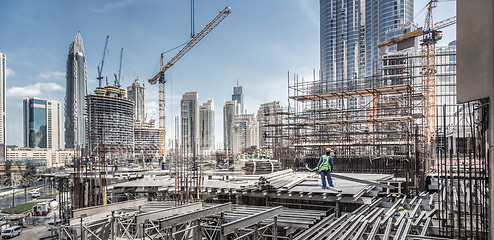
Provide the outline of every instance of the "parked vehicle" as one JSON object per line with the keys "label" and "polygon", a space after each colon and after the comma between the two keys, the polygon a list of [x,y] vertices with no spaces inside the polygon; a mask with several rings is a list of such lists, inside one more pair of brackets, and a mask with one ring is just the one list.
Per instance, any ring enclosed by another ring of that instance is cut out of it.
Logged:
{"label": "parked vehicle", "polygon": [[33,206],[32,211],[34,216],[46,216],[48,213],[50,209],[49,208],[49,204],[47,203],[38,203],[37,205]]}
{"label": "parked vehicle", "polygon": [[21,231],[22,231],[22,227],[17,225],[18,226],[13,226],[8,228],[3,231],[2,232],[2,238],[12,238],[16,236],[20,235]]}

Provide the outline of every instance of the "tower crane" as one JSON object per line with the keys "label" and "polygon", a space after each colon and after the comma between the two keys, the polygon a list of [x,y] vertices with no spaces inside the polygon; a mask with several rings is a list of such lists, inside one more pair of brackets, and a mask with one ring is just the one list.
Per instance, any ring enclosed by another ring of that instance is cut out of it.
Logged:
{"label": "tower crane", "polygon": [[442,31],[438,30],[455,24],[456,24],[456,16],[451,17],[434,24],[432,11],[437,5],[438,0],[431,0],[426,4],[427,12],[424,27],[408,33],[406,33],[400,38],[394,38],[377,46],[381,49],[396,44],[402,43],[409,39],[411,39],[422,36],[421,43],[421,68],[423,92],[425,95],[424,107],[426,120],[426,135],[428,144],[435,141],[435,124],[436,108],[435,104],[436,92],[435,88],[436,84],[435,45],[438,41],[442,39]]}
{"label": "tower crane", "polygon": [[169,62],[164,65],[163,62],[164,53],[161,53],[160,62],[160,70],[155,76],[148,80],[149,83],[153,85],[157,83],[159,84],[159,155],[162,156],[166,154],[166,148],[165,107],[165,86],[166,80],[164,75],[166,71],[170,68],[179,60],[190,50],[199,42],[205,37],[223,20],[231,13],[231,7],[227,7],[219,13],[207,26],[184,46]]}
{"label": "tower crane", "polygon": [[118,80],[116,80],[115,87],[119,88],[121,87],[120,83],[121,77],[121,70],[122,64],[123,52],[124,48],[121,48],[120,59],[119,67],[118,76]]}
{"label": "tower crane", "polygon": [[97,78],[99,82],[99,88],[102,88],[102,82],[103,76],[102,78],[102,73],[104,62],[106,52],[107,48],[108,38],[109,40],[109,35],[106,36],[106,37],[104,49],[103,54],[102,60],[100,64],[99,64],[97,68],[98,70],[98,76]]}

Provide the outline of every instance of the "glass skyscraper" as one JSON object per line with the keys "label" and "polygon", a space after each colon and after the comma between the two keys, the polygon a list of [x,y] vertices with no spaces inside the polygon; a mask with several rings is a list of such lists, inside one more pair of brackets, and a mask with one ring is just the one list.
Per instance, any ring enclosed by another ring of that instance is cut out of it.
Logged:
{"label": "glass skyscraper", "polygon": [[182,147],[186,156],[196,156],[199,152],[200,139],[199,136],[199,97],[197,92],[188,92],[183,95],[181,102],[181,134]]}
{"label": "glass skyscraper", "polygon": [[44,148],[61,149],[61,105],[59,101],[51,100],[45,100],[37,98],[28,98],[23,100],[24,147],[35,148]]}
{"label": "glass skyscraper", "polygon": [[375,65],[378,61],[379,57],[378,49],[377,45],[385,41],[389,38],[403,31],[404,26],[412,23],[413,19],[413,0],[320,0],[320,63],[322,78],[325,81],[342,83],[336,86],[351,87],[354,83],[354,79],[370,76],[374,73]]}
{"label": "glass skyscraper", "polygon": [[85,97],[87,93],[87,80],[86,63],[84,53],[84,48],[80,32],[76,36],[75,40],[70,44],[66,68],[66,84],[65,107],[65,148],[76,148],[77,146],[81,146],[85,144],[85,112],[86,106],[85,101]]}

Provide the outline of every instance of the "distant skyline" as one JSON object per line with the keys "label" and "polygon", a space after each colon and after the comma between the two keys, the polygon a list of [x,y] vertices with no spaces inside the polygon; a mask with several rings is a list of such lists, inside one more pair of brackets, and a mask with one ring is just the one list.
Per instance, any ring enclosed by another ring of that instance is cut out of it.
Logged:
{"label": "distant skyline", "polygon": [[[147,84],[147,79],[158,71],[160,53],[176,47],[190,39],[190,16],[189,1],[141,1],[129,0],[107,1],[44,1],[27,0],[23,1],[3,1],[0,10],[0,20],[2,27],[0,38],[0,51],[7,56],[7,75],[6,88],[7,144],[22,146],[22,98],[37,97],[64,102],[66,61],[68,48],[75,35],[80,31],[84,45],[87,64],[88,84],[87,88],[90,93],[97,87],[97,68],[102,56],[106,35],[110,35],[103,73],[112,84],[113,74],[118,73],[120,49],[124,47],[121,86],[126,89],[138,77],[140,83],[146,81],[146,110],[148,118],[158,119],[158,87]],[[232,13],[200,43],[167,72],[167,138],[173,138],[173,119],[179,113],[181,96],[186,92],[198,91],[200,104],[212,99],[219,110],[215,112],[216,140],[221,143],[223,134],[223,104],[231,98],[233,88],[238,80],[243,89],[246,111],[255,114],[260,104],[276,100],[287,106],[287,71],[311,78],[313,69],[319,70],[319,1],[301,0],[243,1],[212,0],[205,2],[195,1],[195,29],[197,33],[226,6],[232,7]],[[438,21],[455,15],[456,2],[439,2],[433,20]],[[415,1],[415,21],[422,27],[425,17],[425,10],[418,14],[428,1]],[[446,45],[456,38],[456,27],[444,29],[444,37],[438,45]],[[165,54],[165,61],[169,60],[177,51]]]}

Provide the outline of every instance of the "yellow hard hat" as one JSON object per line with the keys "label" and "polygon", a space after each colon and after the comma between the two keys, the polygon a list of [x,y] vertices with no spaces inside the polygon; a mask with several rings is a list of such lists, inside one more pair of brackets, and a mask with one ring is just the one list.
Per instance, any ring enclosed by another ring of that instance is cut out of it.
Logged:
{"label": "yellow hard hat", "polygon": [[398,209],[399,210],[404,210],[404,208],[400,206]]}
{"label": "yellow hard hat", "polygon": [[332,149],[328,147],[328,148],[325,149],[326,152],[332,152]]}
{"label": "yellow hard hat", "polygon": [[392,194],[392,197],[396,198],[398,196],[396,194]]}

